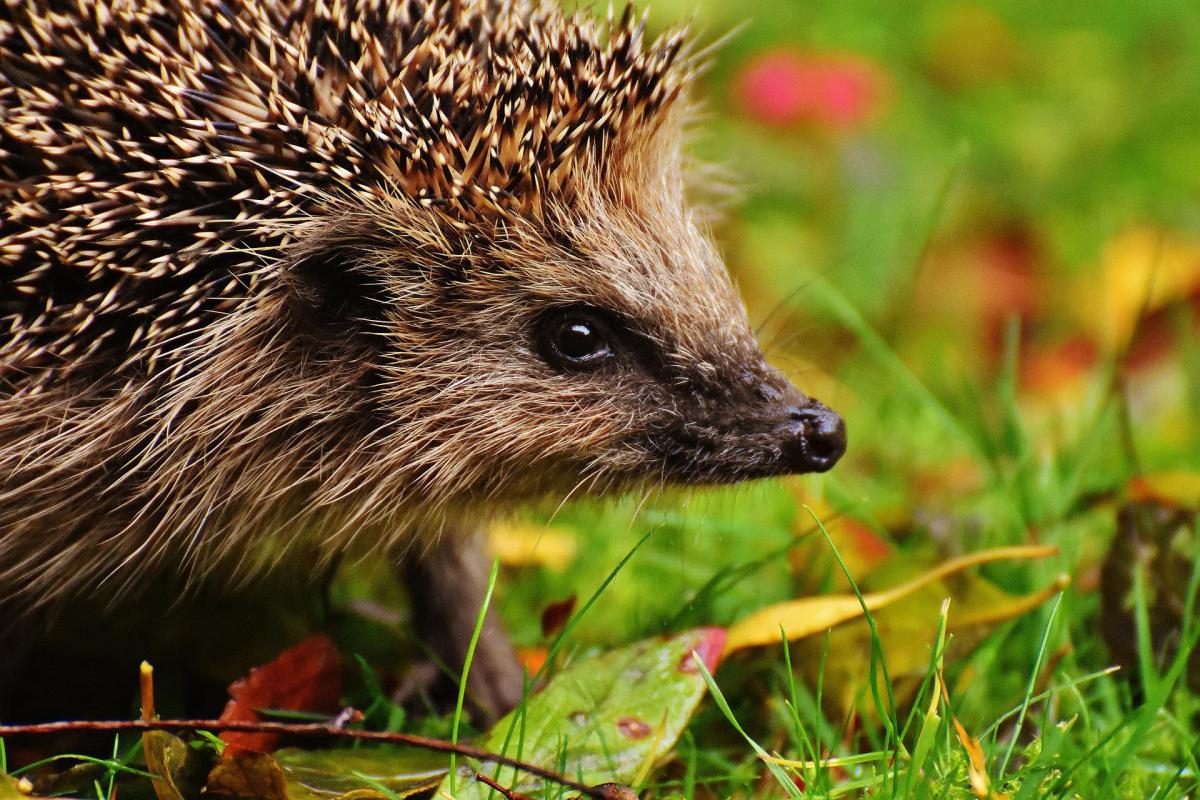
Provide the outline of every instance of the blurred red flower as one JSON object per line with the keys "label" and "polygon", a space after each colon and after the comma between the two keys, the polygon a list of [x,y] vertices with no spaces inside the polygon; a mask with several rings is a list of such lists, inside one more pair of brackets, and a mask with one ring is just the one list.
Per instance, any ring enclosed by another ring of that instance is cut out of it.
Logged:
{"label": "blurred red flower", "polygon": [[879,114],[885,95],[885,82],[879,67],[855,54],[809,54],[780,50],[775,50],[760,55],[745,66],[736,80],[735,93],[739,104],[746,114],[757,121],[773,127],[805,125],[836,131],[856,130]]}

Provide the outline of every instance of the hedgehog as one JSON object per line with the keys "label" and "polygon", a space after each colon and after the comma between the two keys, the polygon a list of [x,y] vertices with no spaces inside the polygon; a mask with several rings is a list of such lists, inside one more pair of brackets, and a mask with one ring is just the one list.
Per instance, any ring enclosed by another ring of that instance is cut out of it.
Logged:
{"label": "hedgehog", "polygon": [[[490,517],[537,500],[738,481],[830,469],[846,449],[839,415],[794,387],[765,360],[698,206],[687,200],[691,162],[683,144],[696,108],[690,86],[704,59],[681,28],[651,39],[633,10],[603,20],[526,0],[3,0],[0,10],[0,600],[6,642],[18,643],[68,599],[126,597],[150,575],[168,576],[182,588],[214,581],[235,586],[290,567],[315,571],[348,554],[393,560],[417,591],[418,623],[450,664],[460,663],[483,590],[477,533]],[[494,619],[470,674],[477,707],[501,712],[519,698],[521,676]]]}

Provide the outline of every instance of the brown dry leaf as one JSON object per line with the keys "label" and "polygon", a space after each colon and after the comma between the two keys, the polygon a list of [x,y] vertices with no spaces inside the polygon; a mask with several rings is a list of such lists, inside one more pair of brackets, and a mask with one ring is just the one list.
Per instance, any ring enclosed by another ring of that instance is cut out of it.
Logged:
{"label": "brown dry leaf", "polygon": [[495,524],[488,530],[488,543],[492,553],[505,566],[542,566],[555,571],[565,570],[575,558],[577,546],[574,534],[559,528],[522,523],[509,522]]}
{"label": "brown dry leaf", "polygon": [[263,753],[227,748],[222,759],[210,773],[205,790],[206,794],[229,798],[242,798],[257,800],[288,800],[286,781],[282,769],[272,757]]}
{"label": "brown dry leaf", "polygon": [[551,603],[543,611],[541,618],[541,629],[543,637],[549,638],[560,632],[570,618],[576,606],[577,600],[576,594],[572,594],[563,600]]}
{"label": "brown dry leaf", "polygon": [[181,800],[198,796],[211,762],[207,753],[188,746],[182,739],[162,731],[150,731],[143,734],[143,750],[147,770],[156,776],[152,781],[152,787],[158,800]]}
{"label": "brown dry leaf", "polygon": [[163,731],[148,731],[142,735],[142,744],[147,771],[157,776],[152,780],[152,787],[158,800],[183,800],[184,793],[177,783],[176,776],[187,761],[189,749],[185,743],[177,737]]}
{"label": "brown dry leaf", "polygon": [[[337,710],[341,688],[341,663],[334,644],[325,634],[315,634],[285,651],[269,663],[251,670],[247,676],[230,685],[228,690],[231,697],[220,717],[221,722],[259,722],[258,709],[280,709],[332,713]],[[227,732],[220,736],[229,746],[260,752],[269,752],[277,746],[279,737],[274,734]]]}
{"label": "brown dry leaf", "polygon": [[947,561],[909,581],[887,590],[864,594],[862,602],[853,594],[831,595],[804,598],[763,608],[735,623],[729,630],[726,653],[755,646],[778,644],[782,630],[789,640],[800,639],[829,629],[839,624],[862,616],[864,603],[868,611],[875,612],[936,581],[979,564],[1003,560],[1044,558],[1058,553],[1057,548],[1046,546],[1015,546],[982,551]]}

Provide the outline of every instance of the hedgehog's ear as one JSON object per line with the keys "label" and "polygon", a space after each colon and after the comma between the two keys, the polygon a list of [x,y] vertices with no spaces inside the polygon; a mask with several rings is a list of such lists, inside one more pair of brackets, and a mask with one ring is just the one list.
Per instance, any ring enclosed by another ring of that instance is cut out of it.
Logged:
{"label": "hedgehog's ear", "polygon": [[360,255],[350,248],[341,246],[330,249],[310,251],[297,258],[285,266],[281,277],[287,292],[289,305],[297,316],[309,323],[345,331],[353,331],[365,328],[377,315],[383,303],[382,288],[364,267]]}

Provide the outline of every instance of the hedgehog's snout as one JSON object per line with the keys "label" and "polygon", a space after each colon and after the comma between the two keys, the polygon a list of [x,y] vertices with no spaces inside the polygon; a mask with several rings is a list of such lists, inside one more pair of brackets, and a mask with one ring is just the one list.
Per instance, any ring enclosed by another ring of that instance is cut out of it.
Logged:
{"label": "hedgehog's snout", "polygon": [[847,440],[845,424],[840,416],[831,409],[817,401],[809,399],[804,404],[790,404],[785,411],[786,418],[775,430],[781,441],[780,449],[786,470],[790,472],[825,472],[832,468],[840,459],[846,450]]}

